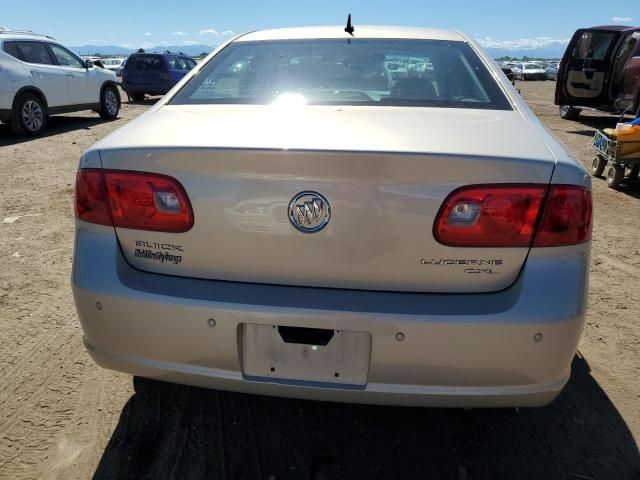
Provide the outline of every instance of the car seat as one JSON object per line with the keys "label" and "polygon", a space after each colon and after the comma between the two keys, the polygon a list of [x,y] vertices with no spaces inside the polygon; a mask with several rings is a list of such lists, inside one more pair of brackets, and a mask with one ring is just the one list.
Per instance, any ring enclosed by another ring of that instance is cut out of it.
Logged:
{"label": "car seat", "polygon": [[424,78],[414,77],[400,79],[393,85],[390,97],[411,100],[433,100],[438,98],[435,88],[430,80]]}

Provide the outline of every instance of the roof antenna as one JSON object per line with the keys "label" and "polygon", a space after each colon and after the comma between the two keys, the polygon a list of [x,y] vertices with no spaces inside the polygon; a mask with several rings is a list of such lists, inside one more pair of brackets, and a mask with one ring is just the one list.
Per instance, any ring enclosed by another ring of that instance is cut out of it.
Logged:
{"label": "roof antenna", "polygon": [[346,28],[343,30],[348,33],[352,36],[354,35],[355,28],[352,25],[351,18],[351,14],[348,14],[348,18]]}

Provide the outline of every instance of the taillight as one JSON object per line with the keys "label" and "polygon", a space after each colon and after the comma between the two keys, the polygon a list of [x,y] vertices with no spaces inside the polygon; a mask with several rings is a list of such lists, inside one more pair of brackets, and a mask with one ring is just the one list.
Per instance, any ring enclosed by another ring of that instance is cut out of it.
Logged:
{"label": "taillight", "polygon": [[112,222],[106,198],[106,192],[101,172],[100,170],[88,169],[77,171],[76,179],[75,200],[75,217],[87,222],[105,225],[112,225]]}
{"label": "taillight", "polygon": [[544,198],[546,187],[539,185],[523,185],[506,184],[502,185],[484,185],[464,187],[455,191],[448,196],[440,210],[434,226],[434,237],[442,244],[453,246],[498,247],[527,247],[531,244],[540,208]]}
{"label": "taillight", "polygon": [[454,191],[448,196],[439,212],[434,225],[434,236],[443,245],[466,247],[528,247],[532,245],[537,247],[571,245],[588,241],[591,237],[591,192],[583,187],[564,185],[508,184],[466,186]]}
{"label": "taillight", "polygon": [[191,206],[185,191],[178,181],[168,176],[143,172],[120,171],[93,169],[85,169],[78,172],[76,186],[76,217],[87,222],[113,225],[116,227],[177,233],[189,230],[193,224],[193,216]]}
{"label": "taillight", "polygon": [[583,243],[591,239],[592,225],[592,203],[591,192],[585,188],[579,186],[563,185],[556,185],[551,187],[544,209],[544,213],[533,244],[534,247],[545,247],[550,246],[573,245]]}

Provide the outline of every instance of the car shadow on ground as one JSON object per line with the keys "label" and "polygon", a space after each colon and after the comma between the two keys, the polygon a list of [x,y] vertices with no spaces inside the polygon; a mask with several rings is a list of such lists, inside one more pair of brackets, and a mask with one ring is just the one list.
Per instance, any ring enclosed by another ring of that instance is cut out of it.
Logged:
{"label": "car shadow on ground", "polygon": [[94,126],[109,121],[100,118],[97,114],[91,117],[82,116],[72,116],[68,115],[62,116],[53,116],[48,118],[46,128],[42,135],[36,137],[22,136],[14,134],[8,124],[0,123],[0,147],[5,146],[9,146],[30,141],[36,138],[43,138],[63,134],[71,131],[84,129],[87,130]]}
{"label": "car shadow on ground", "polygon": [[126,103],[134,105],[152,106],[159,100],[163,97],[160,96],[146,97],[142,100],[138,100],[128,99],[126,95],[122,97],[128,102]]}
{"label": "car shadow on ground", "polygon": [[175,385],[138,378],[134,379],[135,394],[127,402],[93,479],[181,478],[237,479],[415,479],[419,478],[465,480],[498,479],[640,479],[640,456],[638,447],[620,414],[591,375],[587,361],[576,355],[571,380],[559,398],[550,406],[537,409],[497,409],[481,410],[404,408],[325,403],[237,394]]}
{"label": "car shadow on ground", "polygon": [[[616,189],[618,191],[634,198],[640,199],[640,177],[632,178],[627,176],[622,180],[620,184]],[[606,174],[607,170],[606,168],[604,174],[598,177],[592,177],[592,182],[606,182]]]}

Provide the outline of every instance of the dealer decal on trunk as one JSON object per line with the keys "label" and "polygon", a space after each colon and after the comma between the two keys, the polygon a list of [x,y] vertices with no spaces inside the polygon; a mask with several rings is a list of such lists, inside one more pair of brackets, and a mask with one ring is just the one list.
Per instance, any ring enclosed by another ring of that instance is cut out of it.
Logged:
{"label": "dealer decal on trunk", "polygon": [[182,262],[182,256],[180,253],[184,251],[182,246],[165,243],[148,242],[140,240],[135,240],[136,247],[133,255],[138,258],[142,258],[162,263],[172,263],[176,265]]}

